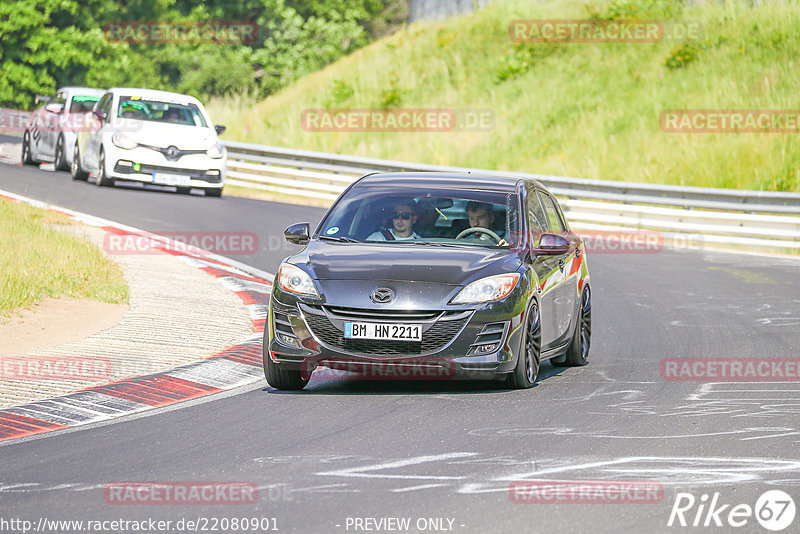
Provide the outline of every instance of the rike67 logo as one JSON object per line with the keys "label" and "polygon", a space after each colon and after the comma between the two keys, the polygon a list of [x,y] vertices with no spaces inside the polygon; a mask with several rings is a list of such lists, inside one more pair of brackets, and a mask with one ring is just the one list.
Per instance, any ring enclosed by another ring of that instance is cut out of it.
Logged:
{"label": "rike67 logo", "polygon": [[751,524],[753,517],[765,529],[775,532],[786,530],[794,521],[796,510],[794,501],[790,495],[780,490],[769,490],[762,494],[756,501],[754,506],[744,503],[734,505],[721,500],[719,492],[704,494],[697,498],[691,493],[679,492],[676,497],[666,526],[697,527],[719,527],[736,528]]}

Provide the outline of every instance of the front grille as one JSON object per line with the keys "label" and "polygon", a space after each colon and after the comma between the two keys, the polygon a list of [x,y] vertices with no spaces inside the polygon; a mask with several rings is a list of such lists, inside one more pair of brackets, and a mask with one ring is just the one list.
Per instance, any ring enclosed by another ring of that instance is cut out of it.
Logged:
{"label": "front grille", "polygon": [[189,176],[192,179],[205,181],[209,183],[221,183],[221,174],[209,174],[204,170],[197,170],[176,168],[164,166],[145,164],[140,164],[138,170],[126,165],[121,165],[117,163],[114,168],[115,173],[126,174],[142,174],[165,173]]}
{"label": "front grille", "polygon": [[[377,312],[369,310],[303,306],[304,317],[310,330],[321,342],[337,351],[357,355],[382,356],[416,356],[434,353],[449,344],[460,333],[472,312],[397,312]],[[331,322],[330,316],[343,320],[389,322],[402,320],[433,323],[427,330],[423,329],[422,342],[378,340],[345,339],[342,331]],[[414,317],[414,315],[421,317],[425,316],[428,320]],[[347,310],[346,315],[342,310]]]}
{"label": "front grille", "polygon": [[182,150],[174,146],[166,147],[160,147],[143,144],[140,144],[139,146],[162,153],[167,160],[172,161],[176,161],[185,155],[205,154],[207,150]]}
{"label": "front grille", "polygon": [[443,313],[439,311],[384,310],[378,310],[325,306],[324,309],[328,314],[341,319],[356,321],[385,322],[403,320],[407,321],[424,322],[430,321],[435,319]]}

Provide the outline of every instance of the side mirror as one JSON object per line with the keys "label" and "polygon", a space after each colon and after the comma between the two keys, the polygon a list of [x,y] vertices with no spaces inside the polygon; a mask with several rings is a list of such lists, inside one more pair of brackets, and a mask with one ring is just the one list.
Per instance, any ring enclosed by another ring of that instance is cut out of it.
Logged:
{"label": "side mirror", "polygon": [[45,110],[50,113],[59,114],[63,111],[64,107],[62,104],[53,103],[45,105]]}
{"label": "side mirror", "polygon": [[310,228],[309,223],[296,223],[286,228],[284,232],[284,236],[287,241],[294,244],[301,245],[307,244],[310,238]]}
{"label": "side mirror", "polygon": [[92,112],[95,117],[100,121],[105,121],[107,114],[104,112],[97,110],[93,110]]}
{"label": "side mirror", "polygon": [[561,235],[550,233],[542,233],[538,246],[533,249],[537,254],[544,255],[558,255],[565,254],[569,251],[570,245],[570,241]]}
{"label": "side mirror", "polygon": [[222,125],[215,125],[214,127],[217,134],[217,135],[221,135],[226,129],[226,127]]}

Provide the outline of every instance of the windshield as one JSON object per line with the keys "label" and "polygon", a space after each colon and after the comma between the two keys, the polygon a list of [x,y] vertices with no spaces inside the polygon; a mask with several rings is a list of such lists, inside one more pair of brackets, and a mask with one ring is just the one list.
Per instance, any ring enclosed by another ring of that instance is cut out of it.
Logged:
{"label": "windshield", "polygon": [[91,111],[96,103],[100,100],[100,96],[92,96],[74,95],[70,105],[69,113],[87,113]]}
{"label": "windshield", "polygon": [[414,242],[434,246],[517,247],[518,207],[518,197],[515,193],[503,192],[442,189],[416,189],[397,187],[389,189],[384,186],[356,186],[348,192],[346,197],[340,200],[320,225],[317,235],[322,240],[354,241],[393,244]]}
{"label": "windshield", "polygon": [[204,127],[208,126],[198,106],[194,104],[182,104],[153,100],[149,100],[134,96],[121,96],[119,102],[117,116],[123,118]]}

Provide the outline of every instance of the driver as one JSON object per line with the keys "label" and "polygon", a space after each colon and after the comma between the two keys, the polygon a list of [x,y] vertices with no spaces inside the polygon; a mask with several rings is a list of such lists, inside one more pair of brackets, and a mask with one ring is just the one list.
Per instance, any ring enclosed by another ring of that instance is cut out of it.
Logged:
{"label": "driver", "polygon": [[181,122],[181,114],[179,110],[174,108],[170,107],[163,113],[162,118],[167,122],[173,123],[177,123]]}
{"label": "driver", "polygon": [[[469,220],[470,227],[474,228],[476,227],[485,228],[491,230],[495,219],[495,215],[492,205],[486,202],[474,201],[469,201],[466,206],[466,210]],[[494,231],[501,239],[496,246],[507,246],[508,244],[505,239],[502,239],[504,232],[501,230]],[[482,240],[493,240],[489,235],[477,232],[476,237]]]}
{"label": "driver", "polygon": [[414,232],[413,228],[417,221],[416,206],[414,200],[400,200],[395,202],[392,208],[392,227],[388,229],[377,231],[367,237],[367,241],[384,241],[405,240],[420,239],[421,236]]}

